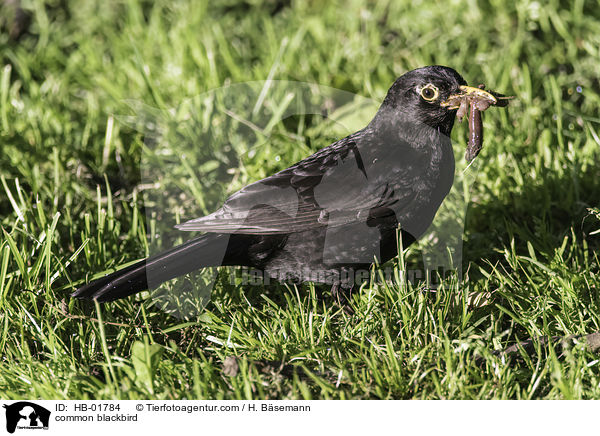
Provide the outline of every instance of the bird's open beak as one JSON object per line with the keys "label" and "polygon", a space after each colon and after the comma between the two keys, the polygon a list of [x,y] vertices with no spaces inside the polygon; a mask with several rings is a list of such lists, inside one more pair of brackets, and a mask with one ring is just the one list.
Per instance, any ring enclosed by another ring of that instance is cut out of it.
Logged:
{"label": "bird's open beak", "polygon": [[498,102],[497,98],[489,92],[482,89],[469,86],[460,86],[460,92],[449,96],[447,100],[441,103],[441,106],[450,109],[457,109],[460,107],[461,103],[465,97],[475,97],[489,102],[489,105],[496,105]]}

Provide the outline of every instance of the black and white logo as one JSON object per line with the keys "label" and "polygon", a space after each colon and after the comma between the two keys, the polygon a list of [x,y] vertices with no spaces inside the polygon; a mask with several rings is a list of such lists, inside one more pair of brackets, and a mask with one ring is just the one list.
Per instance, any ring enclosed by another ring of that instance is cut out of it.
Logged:
{"label": "black and white logo", "polygon": [[25,429],[29,430],[42,429],[48,429],[50,416],[51,412],[43,407],[31,402],[22,401],[7,405],[2,405],[6,410],[6,428],[9,433],[14,433],[16,429]]}

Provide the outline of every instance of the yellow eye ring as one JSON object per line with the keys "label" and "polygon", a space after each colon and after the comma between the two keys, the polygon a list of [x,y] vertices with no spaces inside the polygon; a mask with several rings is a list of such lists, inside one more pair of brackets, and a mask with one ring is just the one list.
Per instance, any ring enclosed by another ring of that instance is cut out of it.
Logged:
{"label": "yellow eye ring", "polygon": [[430,102],[436,100],[439,96],[439,92],[438,88],[431,84],[427,84],[420,90],[420,94],[423,99]]}

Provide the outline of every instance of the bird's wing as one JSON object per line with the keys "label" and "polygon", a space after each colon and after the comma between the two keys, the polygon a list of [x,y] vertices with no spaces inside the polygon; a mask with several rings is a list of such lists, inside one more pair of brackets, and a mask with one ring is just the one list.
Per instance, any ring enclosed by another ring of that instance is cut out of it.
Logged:
{"label": "bird's wing", "polygon": [[220,209],[210,215],[188,221],[176,227],[181,230],[226,233],[259,234],[277,234],[303,231],[319,226],[338,226],[350,223],[363,222],[391,215],[389,210],[401,212],[416,194],[411,187],[418,174],[394,161],[399,159],[398,153],[382,151],[382,145],[373,142],[366,134],[358,132],[325,148],[287,169],[247,186],[231,196]]}

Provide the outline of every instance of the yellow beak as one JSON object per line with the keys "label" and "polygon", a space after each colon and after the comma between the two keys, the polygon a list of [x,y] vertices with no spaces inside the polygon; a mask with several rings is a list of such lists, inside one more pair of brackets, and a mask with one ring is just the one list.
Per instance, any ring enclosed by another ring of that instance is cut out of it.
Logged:
{"label": "yellow beak", "polygon": [[448,97],[448,99],[440,104],[442,107],[446,107],[449,109],[458,109],[460,106],[464,98],[470,96],[479,98],[488,101],[490,105],[496,105],[498,101],[496,97],[489,92],[482,89],[469,86],[460,86],[460,93],[454,94]]}

